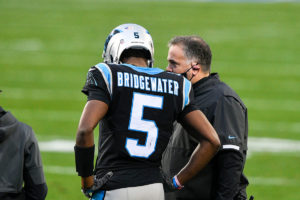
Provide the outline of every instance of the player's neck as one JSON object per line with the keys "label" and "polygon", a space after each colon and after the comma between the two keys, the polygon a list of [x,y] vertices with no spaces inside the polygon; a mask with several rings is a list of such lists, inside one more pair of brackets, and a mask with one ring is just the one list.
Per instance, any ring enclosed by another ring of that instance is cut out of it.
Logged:
{"label": "player's neck", "polygon": [[147,62],[147,60],[143,58],[139,57],[130,57],[126,59],[125,58],[125,63],[135,65],[135,66],[148,67]]}

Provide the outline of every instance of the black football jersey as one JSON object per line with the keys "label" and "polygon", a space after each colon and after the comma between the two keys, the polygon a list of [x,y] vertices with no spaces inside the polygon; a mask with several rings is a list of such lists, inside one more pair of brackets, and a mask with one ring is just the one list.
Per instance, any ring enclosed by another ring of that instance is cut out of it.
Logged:
{"label": "black football jersey", "polygon": [[127,64],[119,65],[100,63],[89,69],[87,80],[82,92],[88,96],[88,100],[98,100],[106,103],[109,107],[108,111],[104,119],[99,122],[99,138],[98,153],[95,170],[95,174],[100,176],[112,170],[114,174],[111,179],[106,185],[106,190],[150,184],[161,181],[159,171],[162,154],[167,145],[173,129],[173,122],[176,120],[180,122],[184,115],[196,109],[193,103],[193,93],[191,83],[182,76],[155,68],[151,68],[139,67]]}

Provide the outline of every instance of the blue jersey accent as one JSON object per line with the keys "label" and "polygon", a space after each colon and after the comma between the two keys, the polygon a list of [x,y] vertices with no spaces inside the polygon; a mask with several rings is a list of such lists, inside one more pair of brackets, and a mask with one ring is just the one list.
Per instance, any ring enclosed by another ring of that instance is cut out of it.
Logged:
{"label": "blue jersey accent", "polygon": [[152,75],[158,74],[162,72],[164,72],[164,70],[158,68],[154,68],[142,67],[136,66],[129,64],[121,64],[131,68],[136,71],[146,73]]}
{"label": "blue jersey accent", "polygon": [[91,199],[92,200],[104,200],[105,195],[105,191],[98,191],[94,193]]}
{"label": "blue jersey accent", "polygon": [[97,67],[100,72],[102,73],[103,77],[104,78],[111,96],[112,96],[112,76],[110,68],[105,64],[104,63],[100,63],[94,66]]}
{"label": "blue jersey accent", "polygon": [[189,81],[185,78],[184,79],[184,99],[185,97],[184,101],[184,105],[183,109],[186,105],[188,105],[190,101],[189,95],[191,90],[191,82]]}

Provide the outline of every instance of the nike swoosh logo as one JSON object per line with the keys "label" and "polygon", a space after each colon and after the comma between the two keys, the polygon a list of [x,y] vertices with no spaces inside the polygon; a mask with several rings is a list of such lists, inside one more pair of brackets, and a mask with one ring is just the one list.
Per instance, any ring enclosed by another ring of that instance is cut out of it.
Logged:
{"label": "nike swoosh logo", "polygon": [[237,137],[233,136],[228,136],[228,139],[235,139]]}

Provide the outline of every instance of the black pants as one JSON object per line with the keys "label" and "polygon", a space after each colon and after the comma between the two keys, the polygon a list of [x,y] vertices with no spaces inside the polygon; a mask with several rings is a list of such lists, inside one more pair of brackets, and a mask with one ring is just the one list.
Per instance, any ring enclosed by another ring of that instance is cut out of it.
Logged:
{"label": "black pants", "polygon": [[0,199],[3,200],[25,200],[25,193],[23,192],[19,192],[21,193],[0,193]]}

